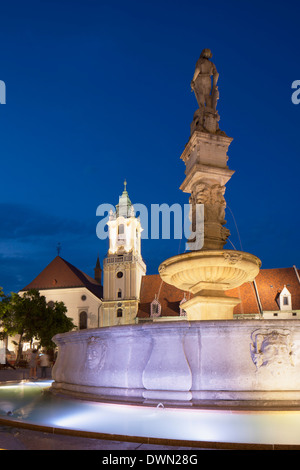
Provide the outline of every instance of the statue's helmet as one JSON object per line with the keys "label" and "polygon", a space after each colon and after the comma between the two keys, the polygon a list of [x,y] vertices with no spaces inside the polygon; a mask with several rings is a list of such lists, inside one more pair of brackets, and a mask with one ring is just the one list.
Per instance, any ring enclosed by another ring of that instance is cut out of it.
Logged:
{"label": "statue's helmet", "polygon": [[212,53],[210,49],[206,48],[202,50],[200,57],[203,57],[209,59],[212,57]]}

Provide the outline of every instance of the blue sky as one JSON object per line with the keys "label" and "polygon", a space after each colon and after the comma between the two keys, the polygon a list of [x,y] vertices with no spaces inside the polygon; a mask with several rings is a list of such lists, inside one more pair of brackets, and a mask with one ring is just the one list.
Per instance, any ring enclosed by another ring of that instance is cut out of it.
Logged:
{"label": "blue sky", "polygon": [[[24,288],[56,255],[57,242],[62,244],[61,256],[92,276],[98,252],[101,259],[106,255],[108,243],[96,237],[96,208],[103,203],[117,204],[126,177],[128,192],[133,203],[154,204],[188,203],[188,196],[178,189],[184,179],[184,165],[180,156],[189,138],[190,126],[197,104],[189,86],[196,62],[203,48],[210,47],[219,75],[219,98],[220,128],[234,139],[229,149],[229,168],[236,171],[227,185],[226,194],[227,205],[226,218],[232,244],[261,258],[263,268],[300,266],[298,183],[300,165],[299,144],[300,107],[291,102],[291,83],[300,78],[299,43],[299,19],[300,7],[298,2],[182,1],[147,1],[57,0],[35,1],[11,0],[1,4],[1,48],[0,79],[6,83],[6,105],[0,105],[0,149],[1,173],[0,196],[0,283],[7,293]],[[142,250],[149,274],[157,273],[158,266],[164,259],[183,251],[183,243],[178,240],[143,240]]]}

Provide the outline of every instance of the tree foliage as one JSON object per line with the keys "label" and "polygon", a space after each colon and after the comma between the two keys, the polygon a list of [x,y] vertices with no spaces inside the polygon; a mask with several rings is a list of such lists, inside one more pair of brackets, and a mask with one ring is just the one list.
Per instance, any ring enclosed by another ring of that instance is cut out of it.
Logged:
{"label": "tree foliage", "polygon": [[23,341],[32,342],[34,339],[39,341],[39,347],[44,347],[48,348],[56,346],[52,341],[52,337],[59,333],[63,333],[72,330],[75,326],[70,318],[66,315],[67,309],[63,302],[55,302],[50,305],[46,303],[46,298],[40,294],[38,290],[33,289],[26,292],[22,295],[12,293],[10,297],[5,297],[2,290],[2,300],[0,303],[0,311],[1,333],[2,337],[9,336],[19,335],[17,362],[20,357]]}

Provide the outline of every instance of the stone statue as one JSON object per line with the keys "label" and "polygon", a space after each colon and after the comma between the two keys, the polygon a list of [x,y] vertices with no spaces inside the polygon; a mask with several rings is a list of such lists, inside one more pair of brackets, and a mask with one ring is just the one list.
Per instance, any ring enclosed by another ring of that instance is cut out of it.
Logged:
{"label": "stone statue", "polygon": [[[200,108],[206,107],[210,108],[216,112],[217,101],[219,96],[217,85],[219,75],[215,66],[210,60],[212,56],[212,52],[208,49],[203,49],[199,58],[196,64],[194,75],[191,84],[192,91],[194,91],[199,107]],[[211,76],[213,80],[211,82]]]}

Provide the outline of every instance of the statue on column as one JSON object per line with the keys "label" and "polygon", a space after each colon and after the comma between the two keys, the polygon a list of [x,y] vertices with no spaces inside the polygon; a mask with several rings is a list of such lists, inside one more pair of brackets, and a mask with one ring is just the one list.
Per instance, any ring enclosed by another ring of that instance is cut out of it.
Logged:
{"label": "statue on column", "polygon": [[195,114],[193,123],[192,132],[198,125],[205,130],[213,133],[219,130],[218,122],[219,120],[219,116],[217,112],[217,102],[219,98],[219,93],[217,85],[219,75],[213,62],[211,61],[212,53],[210,49],[203,49],[199,58],[196,64],[193,78],[191,82],[191,89],[194,91],[199,107]]}

